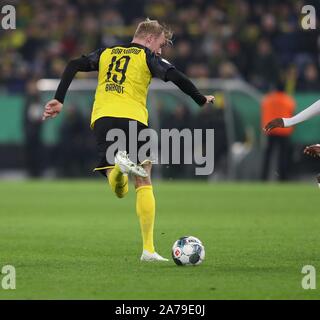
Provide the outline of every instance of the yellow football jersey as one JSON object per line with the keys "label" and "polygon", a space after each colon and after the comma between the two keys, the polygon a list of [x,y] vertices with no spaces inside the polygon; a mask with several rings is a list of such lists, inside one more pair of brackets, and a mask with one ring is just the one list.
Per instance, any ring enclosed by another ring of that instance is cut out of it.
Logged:
{"label": "yellow football jersey", "polygon": [[92,113],[91,120],[91,127],[93,127],[96,120],[102,117],[108,117],[127,118],[136,120],[148,126],[148,113],[146,104],[148,89],[150,83],[153,76],[158,77],[166,81],[165,77],[167,70],[174,67],[170,63],[159,56],[153,53],[147,48],[138,44],[131,43],[128,45],[119,45],[95,51],[87,56],[92,66],[92,70],[97,69],[99,72],[98,81]]}

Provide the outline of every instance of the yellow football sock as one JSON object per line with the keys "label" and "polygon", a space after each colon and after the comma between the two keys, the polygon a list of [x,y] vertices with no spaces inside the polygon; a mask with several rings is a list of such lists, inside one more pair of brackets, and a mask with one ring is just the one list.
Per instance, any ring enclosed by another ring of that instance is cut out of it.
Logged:
{"label": "yellow football sock", "polygon": [[139,217],[140,223],[141,232],[143,240],[143,249],[148,251],[151,253],[155,252],[153,241],[153,234],[155,215],[155,200],[152,185],[143,186],[136,189],[136,196],[137,194],[136,203],[136,209],[138,217]]}
{"label": "yellow football sock", "polygon": [[117,196],[117,197],[122,198],[128,193],[128,176],[123,174],[120,169],[118,165],[116,164],[114,168],[111,171],[108,176],[108,180],[112,190]]}

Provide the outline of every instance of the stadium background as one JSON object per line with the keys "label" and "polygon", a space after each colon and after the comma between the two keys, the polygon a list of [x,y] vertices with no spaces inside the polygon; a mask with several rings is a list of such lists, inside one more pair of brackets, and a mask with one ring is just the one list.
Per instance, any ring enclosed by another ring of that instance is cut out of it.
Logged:
{"label": "stadium background", "polygon": [[[279,76],[284,80],[286,89],[297,101],[297,112],[320,98],[319,67],[319,22],[316,30],[303,31],[300,25],[302,4],[312,4],[320,14],[319,1],[263,1],[251,0],[217,1],[195,0],[191,1],[51,0],[6,0],[17,8],[17,30],[0,30],[0,271],[3,264],[16,266],[17,290],[0,290],[1,299],[319,299],[319,290],[304,290],[301,286],[301,270],[304,265],[319,267],[319,192],[315,178],[320,162],[301,154],[305,145],[320,142],[320,116],[297,126],[291,138],[292,144],[289,183],[259,182],[265,140],[260,121],[260,104],[262,95],[273,89]],[[197,181],[190,167],[157,166],[154,171],[154,190],[157,202],[155,233],[157,252],[170,258],[172,243],[182,235],[192,235],[202,239],[206,249],[206,259],[201,266],[194,268],[178,268],[174,263],[149,265],[139,262],[141,243],[138,221],[135,212],[135,194],[132,184],[126,198],[120,201],[110,192],[108,183],[91,171],[96,162],[95,146],[89,127],[89,121],[96,74],[79,73],[67,97],[63,113],[57,118],[44,123],[40,121],[43,104],[50,99],[68,60],[103,46],[130,40],[137,23],[147,17],[168,23],[174,31],[174,44],[163,55],[194,80],[204,93],[214,93],[217,99],[215,105],[200,110],[192,101],[169,84],[153,83],[149,98],[151,125],[155,128],[216,128],[215,170],[212,176],[201,178],[209,181]],[[273,158],[272,180],[278,180],[277,169]]]}
{"label": "stadium background", "polygon": [[[149,102],[151,126],[159,128],[216,128],[215,174],[208,179],[235,179],[258,180],[260,175],[264,144],[264,136],[261,131],[260,114],[260,103],[262,95],[273,89],[280,76],[285,83],[286,91],[296,99],[298,112],[317,99],[320,88],[319,75],[319,29],[306,31],[301,28],[301,9],[304,1],[208,1],[135,1],[134,5],[128,1],[71,1],[55,0],[51,1],[14,1],[17,13],[17,30],[0,30],[0,116],[0,145],[1,153],[0,166],[1,174],[7,176],[82,176],[93,177],[91,169],[95,164],[95,148],[88,125],[94,93],[94,84],[84,91],[69,93],[63,117],[44,124],[39,121],[41,105],[53,96],[57,83],[52,84],[47,91],[38,91],[37,83],[38,79],[59,79],[68,60],[101,47],[130,40],[137,24],[147,16],[162,21],[171,26],[174,32],[174,45],[164,51],[164,56],[195,81],[201,80],[203,92],[216,94],[217,98],[216,107],[199,111],[190,99],[186,99],[177,93],[172,96],[171,90],[152,91]],[[313,119],[296,127],[292,138],[289,169],[291,180],[308,178],[317,171],[317,162],[304,156],[302,152],[304,145],[318,142],[320,119]],[[165,178],[193,178],[192,170],[182,167],[165,166],[156,170],[158,176]],[[252,87],[248,92],[237,86],[229,91],[227,84],[229,80],[245,81]],[[96,78],[95,74],[79,73],[77,79]],[[213,86],[202,82],[206,79],[218,79]],[[306,1],[319,7],[316,1]],[[270,178],[276,180],[276,172]],[[272,173],[276,171],[274,161]]]}

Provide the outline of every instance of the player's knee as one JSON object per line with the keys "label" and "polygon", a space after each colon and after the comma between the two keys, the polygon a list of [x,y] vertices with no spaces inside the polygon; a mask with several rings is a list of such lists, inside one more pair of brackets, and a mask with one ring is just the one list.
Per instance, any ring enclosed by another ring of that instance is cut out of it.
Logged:
{"label": "player's knee", "polygon": [[149,176],[151,175],[152,163],[151,161],[147,160],[146,161],[142,163],[142,167],[146,170]]}
{"label": "player's knee", "polygon": [[135,177],[135,179],[134,184],[136,189],[140,187],[145,186],[151,185],[151,181],[149,177],[144,178],[140,177]]}
{"label": "player's knee", "polygon": [[118,197],[116,198],[120,198],[120,199],[125,197],[127,195],[128,191],[128,187],[124,188],[118,189],[113,190],[114,194]]}
{"label": "player's knee", "polygon": [[152,163],[148,161],[147,161],[141,165],[147,171],[148,175],[148,177],[141,177],[135,176],[134,183],[136,189],[143,186],[147,186],[152,185],[151,180],[151,175]]}
{"label": "player's knee", "polygon": [[126,193],[116,193],[115,191],[115,195],[118,196],[116,197],[120,199],[125,197]]}

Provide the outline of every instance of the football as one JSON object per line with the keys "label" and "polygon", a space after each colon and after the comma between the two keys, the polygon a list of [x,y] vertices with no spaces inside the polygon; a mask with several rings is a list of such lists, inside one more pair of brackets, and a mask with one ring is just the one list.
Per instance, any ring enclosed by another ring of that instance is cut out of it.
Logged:
{"label": "football", "polygon": [[204,247],[202,243],[198,238],[191,236],[185,236],[180,238],[173,244],[172,251],[172,257],[174,262],[179,266],[190,265],[194,265],[192,266],[198,265],[202,263],[205,257],[205,251]]}

